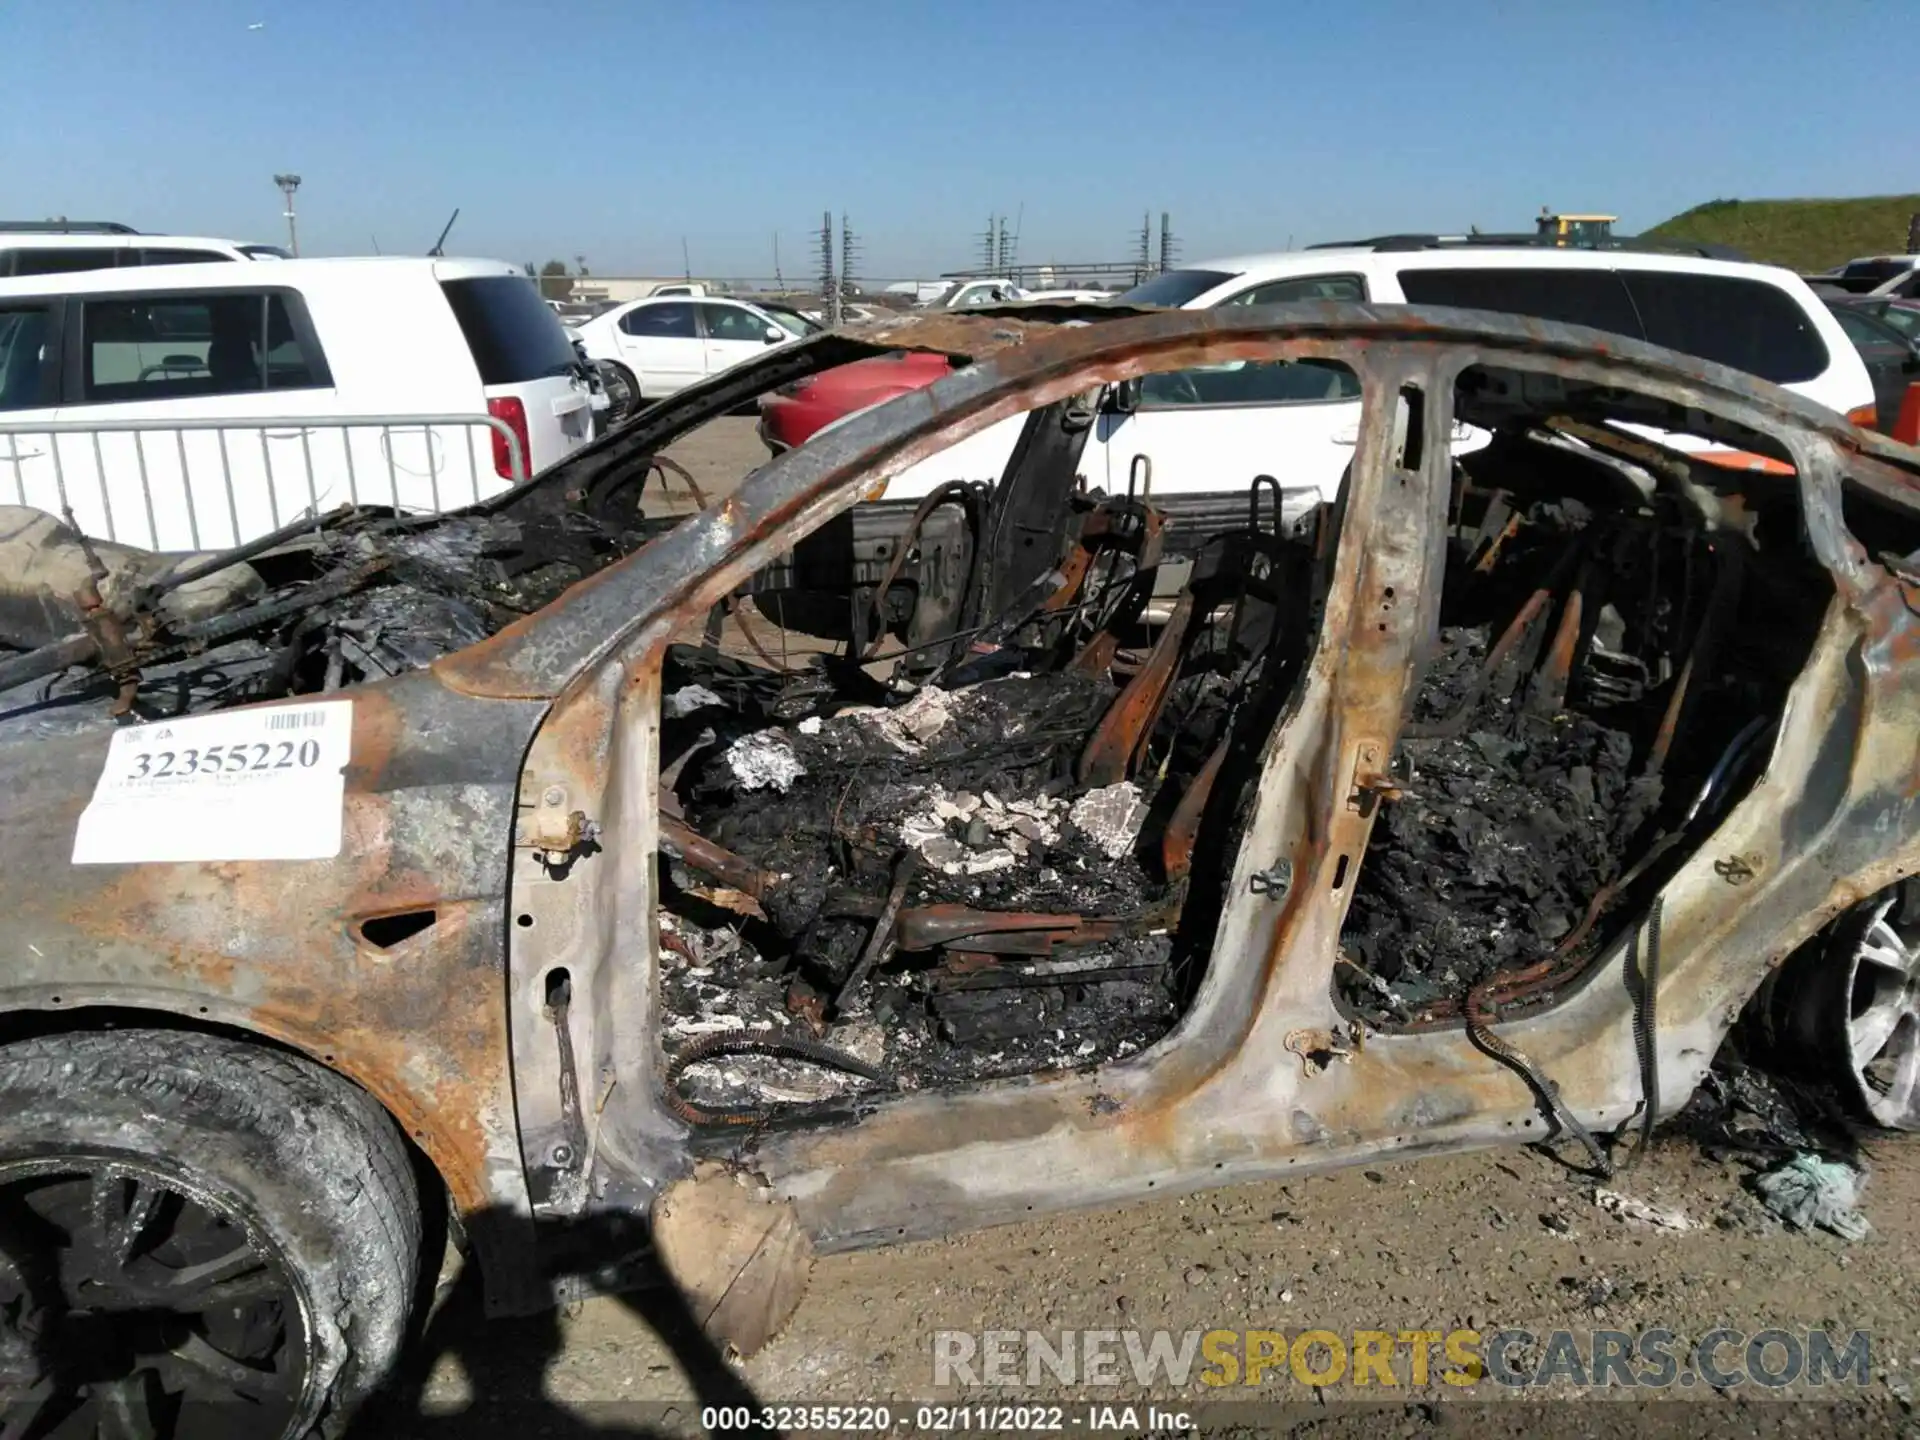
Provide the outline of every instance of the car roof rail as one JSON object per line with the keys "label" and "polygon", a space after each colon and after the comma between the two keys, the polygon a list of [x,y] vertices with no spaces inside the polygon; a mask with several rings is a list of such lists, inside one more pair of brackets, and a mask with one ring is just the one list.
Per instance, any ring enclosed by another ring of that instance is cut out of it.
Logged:
{"label": "car roof rail", "polygon": [[0,220],[0,232],[56,234],[68,233],[83,234],[138,234],[134,228],[119,222],[54,220],[34,221],[16,221]]}
{"label": "car roof rail", "polygon": [[1554,238],[1522,233],[1438,234],[1409,233],[1378,236],[1364,239],[1324,242],[1306,247],[1310,250],[1343,249],[1366,249],[1381,253],[1408,252],[1455,248],[1492,247],[1507,248],[1608,250],[1689,255],[1751,264],[1751,257],[1732,247],[1717,244],[1652,237],[1615,236],[1599,243],[1561,246]]}

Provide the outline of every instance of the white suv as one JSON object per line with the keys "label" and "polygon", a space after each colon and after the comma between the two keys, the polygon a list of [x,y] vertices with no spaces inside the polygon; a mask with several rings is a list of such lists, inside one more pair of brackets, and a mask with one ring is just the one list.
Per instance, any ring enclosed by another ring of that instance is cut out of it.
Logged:
{"label": "white suv", "polygon": [[49,275],[141,265],[184,264],[288,258],[286,252],[274,246],[242,243],[211,237],[141,234],[123,225],[107,222],[65,225],[55,222],[0,222],[0,278]]}
{"label": "white suv", "polygon": [[592,359],[617,367],[636,396],[649,400],[664,397],[776,345],[800,338],[816,327],[787,306],[767,309],[745,301],[703,295],[666,298],[656,295],[616,307],[573,327]]}
{"label": "white suv", "polygon": [[[1863,423],[1872,424],[1873,386],[1864,364],[1826,305],[1792,271],[1755,264],[1641,251],[1460,244],[1402,236],[1393,240],[1219,260],[1163,273],[1113,301],[1193,309],[1320,300],[1453,306],[1514,313],[1621,333],[1755,374]],[[1149,478],[1153,495],[1177,506],[1177,497],[1243,492],[1256,475],[1273,475],[1303,505],[1334,497],[1357,441],[1360,404],[1352,372],[1316,362],[1228,363],[1148,377],[1125,391],[1111,391],[1081,455],[1079,471],[1090,485],[1123,492],[1132,477]],[[910,469],[885,486],[887,501],[915,502],[945,480],[997,480],[1025,421],[1017,415]],[[1484,439],[1456,428],[1455,447],[1468,448]],[[1670,437],[1680,448],[1711,449],[1686,437]]]}
{"label": "white suv", "polygon": [[84,533],[150,549],[199,550],[239,544],[347,502],[438,512],[497,494],[587,444],[592,424],[586,370],[563,327],[518,267],[497,261],[420,258],[288,260],[269,265],[202,264],[0,280],[0,501],[59,513],[70,504]]}

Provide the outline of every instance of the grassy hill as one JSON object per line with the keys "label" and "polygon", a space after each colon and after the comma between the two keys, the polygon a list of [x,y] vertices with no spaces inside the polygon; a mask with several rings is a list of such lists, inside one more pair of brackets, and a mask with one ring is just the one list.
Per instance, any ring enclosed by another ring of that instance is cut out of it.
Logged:
{"label": "grassy hill", "polygon": [[1909,217],[1920,210],[1920,194],[1839,199],[1717,200],[1693,208],[1646,231],[1655,237],[1730,245],[1757,260],[1785,265],[1803,272],[1824,270],[1860,255],[1905,252]]}

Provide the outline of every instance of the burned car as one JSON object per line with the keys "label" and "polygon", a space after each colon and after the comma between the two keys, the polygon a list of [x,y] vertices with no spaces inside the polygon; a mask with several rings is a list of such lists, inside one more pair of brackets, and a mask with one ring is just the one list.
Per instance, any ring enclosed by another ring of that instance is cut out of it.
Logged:
{"label": "burned car", "polygon": [[[8,923],[0,990],[0,1382],[50,1408],[247,1397],[266,1432],[338,1425],[379,1381],[402,1343],[430,1218],[449,1212],[499,1314],[530,1310],[652,1248],[711,1329],[749,1351],[797,1304],[810,1254],[1403,1153],[1555,1142],[1597,1169],[1686,1101],[1743,1010],[1883,1126],[1920,1126],[1915,970],[1920,456],[1745,376],[1593,332],[1467,312],[1320,305],[1127,317],[1073,329],[981,319],[941,337],[973,365],[823,434],[672,528],[633,506],[655,452],[753,393],[871,351],[845,336],[818,335],[675,396],[500,501],[431,520],[354,510],[215,558],[128,556],[20,518],[33,561],[0,597]],[[1345,367],[1365,398],[1356,458],[1338,499],[1281,521],[1287,476],[1250,476],[1238,518],[1180,531],[1144,497],[1087,492],[1047,428],[1095,384],[1235,359]],[[977,539],[947,614],[831,644],[784,620],[768,575],[886,474],[1020,411],[1033,428],[996,487],[945,496]],[[1448,449],[1457,419],[1493,437],[1467,456]],[[1649,436],[1711,440],[1710,458]]]}

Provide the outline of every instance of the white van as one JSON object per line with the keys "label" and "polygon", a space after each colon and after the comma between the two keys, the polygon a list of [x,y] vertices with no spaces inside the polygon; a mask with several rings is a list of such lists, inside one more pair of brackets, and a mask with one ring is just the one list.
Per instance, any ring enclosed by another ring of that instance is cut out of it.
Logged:
{"label": "white van", "polygon": [[[1225,259],[1166,272],[1115,298],[1113,303],[1190,308],[1314,301],[1455,306],[1581,324],[1649,341],[1771,380],[1861,424],[1873,425],[1874,390],[1864,363],[1830,311],[1799,276],[1777,267],[1661,252],[1449,243],[1436,237],[1395,237],[1389,240]],[[1309,361],[1225,364],[1151,376],[1123,390],[1111,387],[1079,461],[1086,483],[1116,493],[1144,482],[1162,500],[1245,491],[1255,475],[1272,475],[1302,507],[1335,496],[1358,439],[1358,384],[1350,371]],[[909,507],[945,480],[997,480],[1026,419],[1016,415],[913,467],[885,485],[885,500]],[[1485,438],[1456,427],[1456,450],[1483,443]],[[1679,448],[1712,449],[1687,437],[1668,437]]]}
{"label": "white van", "polygon": [[201,264],[0,281],[0,501],[61,513],[70,506],[84,533],[154,550],[210,549],[247,542],[311,514],[354,502],[430,513],[482,500],[573,452],[591,438],[590,386],[565,329],[521,270],[505,262],[427,258],[286,260],[269,265]]}

